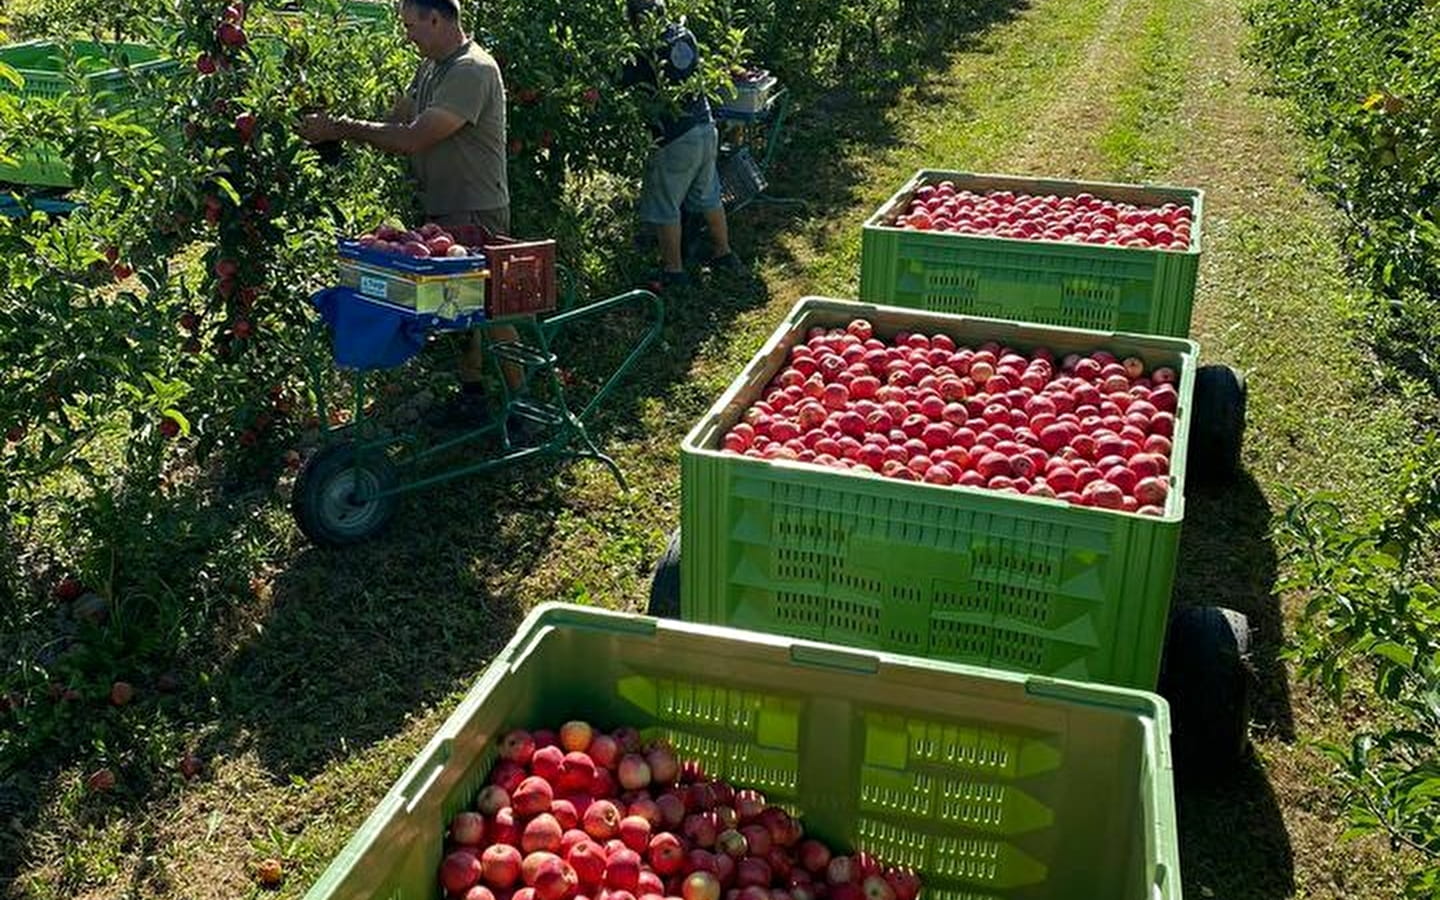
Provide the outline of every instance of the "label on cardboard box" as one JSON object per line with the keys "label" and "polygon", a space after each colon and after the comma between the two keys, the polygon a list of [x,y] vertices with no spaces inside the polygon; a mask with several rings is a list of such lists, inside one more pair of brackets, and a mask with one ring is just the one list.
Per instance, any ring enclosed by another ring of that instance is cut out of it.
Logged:
{"label": "label on cardboard box", "polygon": [[361,294],[379,299],[387,299],[387,280],[383,278],[365,274],[361,274],[359,280],[359,289]]}

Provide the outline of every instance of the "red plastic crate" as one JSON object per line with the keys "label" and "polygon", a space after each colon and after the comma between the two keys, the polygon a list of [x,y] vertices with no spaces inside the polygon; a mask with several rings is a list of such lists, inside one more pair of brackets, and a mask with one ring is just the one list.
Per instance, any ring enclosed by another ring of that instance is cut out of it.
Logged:
{"label": "red plastic crate", "polygon": [[556,278],[556,243],[552,240],[524,242],[498,236],[495,243],[483,244],[490,266],[486,312],[490,318],[536,314],[555,310],[557,301]]}
{"label": "red plastic crate", "polygon": [[523,241],[494,233],[480,226],[456,226],[447,230],[465,245],[482,247],[486,255],[490,274],[487,289],[486,314],[491,319],[553,312],[557,304],[556,269],[556,244],[554,240]]}

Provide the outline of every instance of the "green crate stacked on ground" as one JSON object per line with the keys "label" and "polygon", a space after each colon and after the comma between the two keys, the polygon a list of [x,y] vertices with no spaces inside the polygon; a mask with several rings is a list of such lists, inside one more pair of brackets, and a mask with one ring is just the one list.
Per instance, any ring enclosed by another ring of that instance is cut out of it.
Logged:
{"label": "green crate stacked on ground", "polygon": [[[1182,520],[1196,345],[1185,339],[1084,331],[807,297],[799,302],[739,377],[686,437],[681,448],[682,499],[680,609],[681,618],[939,659],[1146,689],[1155,688],[1164,644]],[[854,318],[871,320],[876,335],[889,340],[899,330],[948,334],[964,346],[995,340],[1023,351],[1045,345],[1057,355],[1106,349],[1121,357],[1140,356],[1148,367],[1171,366],[1179,373],[1170,494],[1162,517],[1143,516],[982,489],[908,482],[800,463],[757,459],[721,451],[720,439],[761,394],[792,348],[812,326],[843,327]]]}
{"label": "green crate stacked on ground", "polygon": [[[398,22],[398,8],[397,4],[375,0],[340,0],[338,7],[341,21],[358,26],[363,30],[378,30],[386,28],[393,22]],[[280,19],[295,28],[300,28],[303,24],[302,13],[319,14],[327,7],[324,3],[294,0],[276,10]],[[272,45],[271,52],[283,53],[283,45],[266,35],[260,35],[258,40]]]}
{"label": "green crate stacked on ground", "polygon": [[495,759],[498,739],[511,728],[553,727],[568,719],[585,719],[602,727],[637,726],[646,737],[667,736],[683,758],[700,759],[709,774],[764,793],[803,817],[806,833],[847,851],[869,851],[888,863],[916,867],[932,900],[1081,900],[1177,900],[1181,897],[1166,705],[1155,695],[862,652],[753,633],[549,603],[534,611],[309,892],[308,900],[435,900],[446,823],[473,803]]}
{"label": "green crate stacked on ground", "polygon": [[[1203,192],[1191,189],[1042,179],[922,169],[863,225],[860,300],[958,314],[992,317],[1099,330],[1184,337],[1189,333],[1202,240]],[[905,213],[917,188],[951,180],[958,192],[1008,191],[1038,195],[1074,196],[1086,192],[1105,200],[1155,206],[1171,203],[1191,207],[1193,225],[1191,246],[1186,252],[1041,240],[1016,239],[894,227],[896,217]]]}
{"label": "green crate stacked on ground", "polygon": [[[66,70],[67,48],[75,59],[75,66],[91,92],[112,94],[115,103],[122,105],[127,101],[131,83],[128,74],[157,73],[173,69],[177,64],[152,48],[137,44],[78,41],[67,44],[39,40],[0,47],[0,62],[13,68],[24,80],[20,88],[0,78],[0,91],[16,94],[21,98],[54,99],[65,95],[73,88]],[[27,150],[14,165],[0,164],[0,181],[39,187],[71,187],[72,183],[68,165],[54,148],[38,147]]]}
{"label": "green crate stacked on ground", "polygon": [[343,0],[342,8],[346,14],[356,20],[373,25],[383,25],[397,15],[394,4],[372,0]]}

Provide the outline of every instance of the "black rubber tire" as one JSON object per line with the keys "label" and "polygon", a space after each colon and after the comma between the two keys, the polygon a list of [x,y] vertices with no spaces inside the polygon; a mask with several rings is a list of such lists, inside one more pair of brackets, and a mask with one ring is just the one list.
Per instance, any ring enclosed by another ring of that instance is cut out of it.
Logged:
{"label": "black rubber tire", "polygon": [[355,487],[362,483],[369,491],[376,492],[392,489],[399,480],[395,469],[383,453],[366,454],[361,460],[350,443],[338,443],[323,448],[310,458],[297,477],[291,503],[292,512],[301,531],[315,544],[328,547],[340,547],[361,543],[381,533],[388,525],[395,511],[396,495],[390,494],[359,503],[354,500]]}
{"label": "black rubber tire", "polygon": [[1206,365],[1199,368],[1196,375],[1193,411],[1188,447],[1188,465],[1193,477],[1201,484],[1227,484],[1233,482],[1240,468],[1246,417],[1248,391],[1244,375],[1234,368],[1224,365]]}
{"label": "black rubber tire", "polygon": [[1211,777],[1234,772],[1247,752],[1251,685],[1254,677],[1250,662],[1250,629],[1247,616],[1233,610],[1207,606],[1192,606],[1175,611],[1169,623],[1159,688],[1171,707],[1172,741],[1177,770]]}
{"label": "black rubber tire", "polygon": [[681,530],[677,527],[670,535],[666,548],[656,565],[653,573],[647,612],[650,616],[680,619],[680,584]]}

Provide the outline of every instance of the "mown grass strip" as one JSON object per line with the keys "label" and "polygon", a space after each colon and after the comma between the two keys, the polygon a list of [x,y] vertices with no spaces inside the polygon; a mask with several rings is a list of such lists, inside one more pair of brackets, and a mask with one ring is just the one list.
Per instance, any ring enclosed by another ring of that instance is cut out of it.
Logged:
{"label": "mown grass strip", "polygon": [[1189,50],[1193,38],[1194,4],[1180,0],[1158,0],[1148,6],[1140,47],[1134,57],[1135,67],[1122,81],[1115,99],[1115,114],[1096,142],[1111,179],[1122,181],[1148,181],[1163,171],[1174,158],[1181,137],[1175,125],[1186,93],[1186,80],[1190,73],[1192,56]]}

